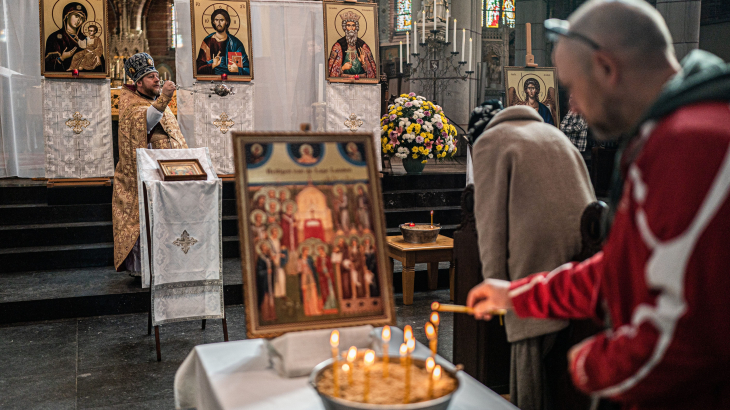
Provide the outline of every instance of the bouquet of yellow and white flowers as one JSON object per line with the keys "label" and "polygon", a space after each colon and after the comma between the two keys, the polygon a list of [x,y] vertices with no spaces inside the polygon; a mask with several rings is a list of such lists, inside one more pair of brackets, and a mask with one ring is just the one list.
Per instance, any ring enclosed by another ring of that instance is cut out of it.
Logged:
{"label": "bouquet of yellow and white flowers", "polygon": [[448,156],[452,157],[457,151],[455,138],[457,134],[456,128],[449,123],[440,106],[436,105],[415,93],[404,94],[395,99],[395,103],[388,107],[389,112],[381,118],[381,142],[383,155],[390,157],[395,156],[401,158],[406,162],[417,161],[425,164],[429,158],[443,159]]}

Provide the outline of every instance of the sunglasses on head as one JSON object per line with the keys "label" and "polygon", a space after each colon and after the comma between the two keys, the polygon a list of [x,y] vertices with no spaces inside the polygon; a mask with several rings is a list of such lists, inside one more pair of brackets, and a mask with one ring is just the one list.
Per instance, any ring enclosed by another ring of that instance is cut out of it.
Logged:
{"label": "sunglasses on head", "polygon": [[570,31],[570,25],[569,21],[554,18],[543,21],[546,33],[547,39],[552,42],[556,42],[563,37],[574,39],[583,42],[589,46],[594,50],[600,50],[601,46],[586,36],[572,31]]}

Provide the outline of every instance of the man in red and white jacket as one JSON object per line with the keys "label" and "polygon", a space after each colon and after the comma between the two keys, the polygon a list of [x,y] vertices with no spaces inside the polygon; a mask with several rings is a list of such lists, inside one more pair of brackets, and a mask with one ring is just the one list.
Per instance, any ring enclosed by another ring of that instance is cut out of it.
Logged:
{"label": "man in red and white jacket", "polygon": [[623,151],[615,217],[603,251],[579,264],[566,264],[550,272],[538,273],[513,283],[489,279],[469,292],[468,302],[478,319],[489,319],[496,308],[511,308],[521,317],[603,320],[609,329],[573,347],[569,354],[569,367],[575,386],[590,394],[621,402],[626,409],[730,409],[730,67],[711,54],[695,50],[679,66],[674,58],[669,33],[658,12],[640,0],[595,0],[585,4],[571,16],[570,25],[546,22],[546,28],[561,36],[554,54],[561,82],[567,85],[590,126],[603,135],[631,134]]}

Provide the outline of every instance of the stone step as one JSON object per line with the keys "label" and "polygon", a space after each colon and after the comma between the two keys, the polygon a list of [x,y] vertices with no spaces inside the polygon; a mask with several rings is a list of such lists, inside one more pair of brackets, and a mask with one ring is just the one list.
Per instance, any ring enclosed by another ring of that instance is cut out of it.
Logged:
{"label": "stone step", "polygon": [[[149,311],[150,297],[149,289],[142,289],[140,278],[132,278],[125,272],[115,272],[112,266],[75,269],[60,269],[15,273],[0,275],[0,325],[25,322],[108,315],[142,313]],[[241,260],[237,258],[225,258],[223,262],[224,305],[238,305],[243,303],[241,264]],[[427,266],[423,264],[416,264],[415,292],[427,292]],[[449,263],[439,263],[438,289],[449,289]],[[402,292],[401,265],[396,261],[393,271],[393,286],[396,293]],[[139,332],[146,332],[146,322],[141,322]]]}
{"label": "stone step", "polygon": [[78,245],[84,244],[113,242],[113,230],[111,221],[102,221],[100,222],[78,222],[51,224],[19,225],[10,225],[0,226],[0,249],[7,248],[42,247],[47,246]]}
{"label": "stone step", "polygon": [[81,267],[113,266],[113,243],[108,243],[34,247],[12,248],[0,249],[0,274],[15,272],[23,272],[39,270],[60,269],[71,269]]}
{"label": "stone step", "polygon": [[26,225],[70,223],[87,222],[100,222],[112,220],[112,211],[110,203],[100,204],[62,205],[30,204],[20,205],[0,205],[0,225]]}
{"label": "stone step", "polygon": [[47,203],[47,195],[46,197],[47,188],[43,185],[35,185],[33,186],[5,186],[0,188],[0,205],[38,204],[43,204]]}

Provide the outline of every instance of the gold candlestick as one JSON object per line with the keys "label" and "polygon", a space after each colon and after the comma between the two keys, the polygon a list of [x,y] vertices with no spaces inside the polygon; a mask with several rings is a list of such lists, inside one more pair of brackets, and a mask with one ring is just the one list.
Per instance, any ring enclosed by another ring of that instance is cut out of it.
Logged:
{"label": "gold candlestick", "polygon": [[425,329],[426,335],[429,341],[430,348],[433,356],[435,356],[437,352],[437,337],[434,325],[430,322],[425,323]]}
{"label": "gold candlestick", "polygon": [[364,356],[364,360],[363,362],[364,366],[365,378],[365,383],[363,395],[363,400],[366,404],[369,400],[370,386],[370,367],[374,362],[375,356],[375,352],[372,350],[367,350]]}
{"label": "gold candlestick", "polygon": [[429,357],[426,359],[425,366],[426,364],[426,369],[429,375],[428,378],[429,379],[428,384],[428,398],[431,399],[433,398],[433,393],[434,381],[432,377],[432,372],[434,369],[435,365],[435,361],[433,357]]}
{"label": "gold candlestick", "polygon": [[383,328],[381,336],[383,342],[382,346],[383,354],[383,378],[388,378],[389,352],[389,342],[391,338],[391,334],[390,327],[386,325]]}
{"label": "gold candlestick", "polygon": [[339,397],[340,395],[339,376],[338,378],[339,363],[338,359],[339,355],[338,353],[339,339],[339,330],[333,330],[330,339],[330,343],[332,348],[333,362],[332,370],[333,374],[334,391],[333,393],[334,397]]}

